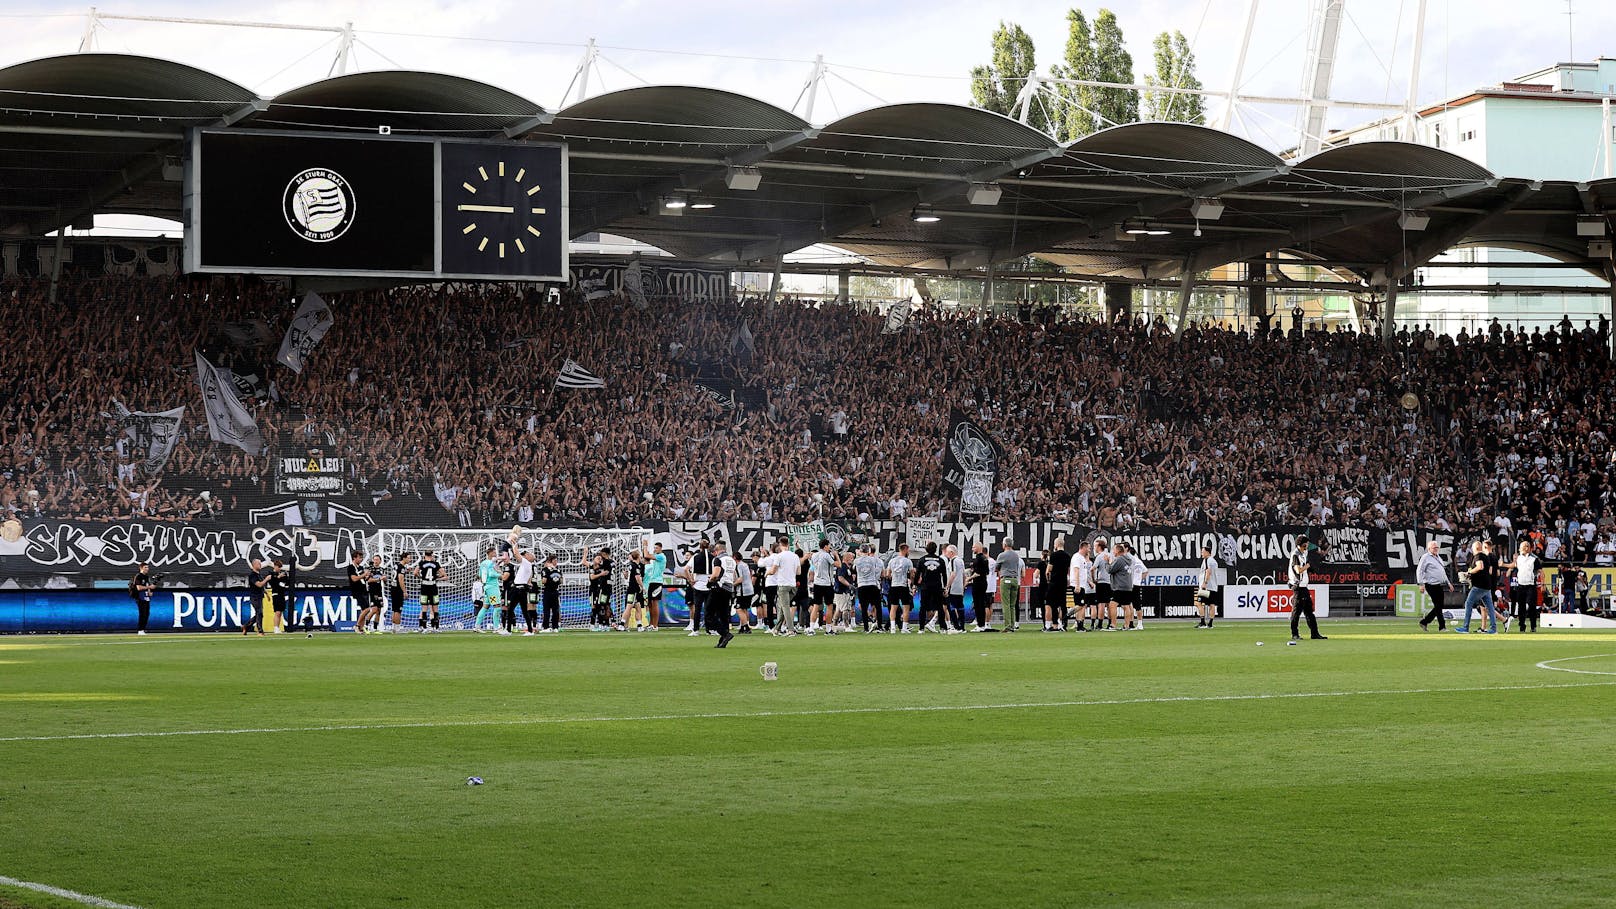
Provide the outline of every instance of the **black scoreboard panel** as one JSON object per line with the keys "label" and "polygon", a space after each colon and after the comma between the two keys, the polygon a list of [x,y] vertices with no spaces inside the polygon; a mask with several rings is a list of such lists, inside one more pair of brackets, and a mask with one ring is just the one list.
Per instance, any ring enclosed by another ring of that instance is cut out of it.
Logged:
{"label": "black scoreboard panel", "polygon": [[561,150],[558,146],[493,145],[444,142],[440,147],[442,174],[442,219],[441,234],[442,272],[447,275],[566,275],[566,267],[560,255],[565,243],[563,165]]}
{"label": "black scoreboard panel", "polygon": [[562,280],[567,273],[566,157],[564,146],[372,136],[358,137],[252,131],[197,130],[187,159],[185,268],[193,272],[399,276],[418,279],[461,278]]}

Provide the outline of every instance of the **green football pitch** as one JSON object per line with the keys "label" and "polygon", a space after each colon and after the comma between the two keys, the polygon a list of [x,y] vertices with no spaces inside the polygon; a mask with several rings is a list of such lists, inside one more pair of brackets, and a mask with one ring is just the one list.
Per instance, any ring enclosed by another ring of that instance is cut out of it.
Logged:
{"label": "green football pitch", "polygon": [[[1587,631],[1484,637],[1419,632],[1412,622],[1326,622],[1329,640],[1289,646],[1279,624],[1230,622],[1211,631],[1164,622],[1137,633],[739,639],[726,651],[677,632],[526,637],[350,635],[0,638],[0,877],[0,908],[82,905],[15,885],[26,881],[143,909],[238,907],[785,906],[1611,906],[1616,894],[1611,798],[1616,787],[1616,634]],[[759,678],[762,662],[778,662],[778,682]]]}

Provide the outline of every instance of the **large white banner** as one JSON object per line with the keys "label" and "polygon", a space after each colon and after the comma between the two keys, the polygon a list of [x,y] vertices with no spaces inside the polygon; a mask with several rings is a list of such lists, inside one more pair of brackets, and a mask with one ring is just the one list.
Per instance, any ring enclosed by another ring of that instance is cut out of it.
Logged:
{"label": "large white banner", "polygon": [[306,360],[331,327],[334,320],[330,308],[320,296],[311,292],[306,297],[294,316],[282,340],[276,361],[300,374]]}
{"label": "large white banner", "polygon": [[[1230,585],[1223,588],[1223,609],[1225,618],[1289,618],[1294,606],[1294,593],[1289,587],[1277,586]],[[1315,614],[1321,618],[1329,615],[1329,585],[1315,584],[1308,587],[1312,591]]]}
{"label": "large white banner", "polygon": [[195,355],[198,382],[202,397],[211,439],[241,448],[250,454],[257,455],[263,450],[263,441],[253,416],[237,397],[232,383],[198,351]]}
{"label": "large white banner", "polygon": [[926,543],[938,541],[938,519],[934,517],[911,517],[906,519],[905,525],[906,533],[906,541],[912,552],[924,552]]}

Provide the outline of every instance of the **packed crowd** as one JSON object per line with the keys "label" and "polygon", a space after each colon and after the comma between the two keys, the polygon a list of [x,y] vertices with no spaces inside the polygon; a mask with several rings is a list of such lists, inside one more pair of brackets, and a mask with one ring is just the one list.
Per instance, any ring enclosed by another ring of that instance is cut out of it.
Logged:
{"label": "packed crowd", "polygon": [[[0,510],[28,518],[202,520],[233,514],[272,492],[271,455],[314,450],[347,458],[353,496],[448,511],[464,526],[547,521],[616,523],[655,519],[868,519],[956,513],[960,495],[942,480],[943,442],[951,411],[962,410],[1005,446],[992,517],[1089,521],[1105,527],[1204,522],[1237,529],[1270,524],[1335,523],[1536,529],[1596,552],[1615,543],[1616,451],[1606,433],[1616,415],[1607,323],[1519,333],[1502,326],[1458,339],[1405,330],[1391,347],[1356,332],[1278,330],[1263,335],[1198,324],[1176,339],[1163,322],[1051,321],[921,310],[901,333],[884,335],[881,315],[831,303],[589,300],[511,285],[416,287],[332,295],[335,325],[300,376],[270,362],[295,304],[284,287],[251,279],[112,278],[65,284],[53,306],[40,279],[0,283],[12,316],[0,359]],[[196,348],[220,365],[263,378],[253,406],[267,446],[256,456],[208,440],[191,362]],[[115,401],[149,412],[188,405],[182,438],[165,469],[150,477],[106,413]],[[568,357],[607,382],[604,389],[554,389],[553,380]]]}

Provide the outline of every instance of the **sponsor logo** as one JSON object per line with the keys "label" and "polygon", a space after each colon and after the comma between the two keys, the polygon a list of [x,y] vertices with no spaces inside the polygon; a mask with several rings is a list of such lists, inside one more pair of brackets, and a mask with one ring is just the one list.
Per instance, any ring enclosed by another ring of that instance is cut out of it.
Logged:
{"label": "sponsor logo", "polygon": [[312,168],[303,171],[289,181],[283,195],[283,213],[290,228],[305,240],[318,243],[329,242],[342,236],[352,224],[356,213],[356,198],[350,185],[340,174],[325,168]]}

